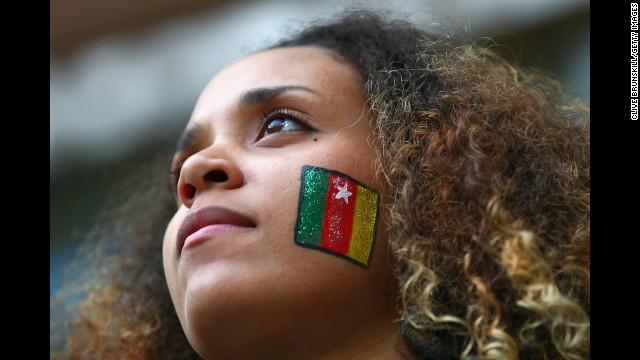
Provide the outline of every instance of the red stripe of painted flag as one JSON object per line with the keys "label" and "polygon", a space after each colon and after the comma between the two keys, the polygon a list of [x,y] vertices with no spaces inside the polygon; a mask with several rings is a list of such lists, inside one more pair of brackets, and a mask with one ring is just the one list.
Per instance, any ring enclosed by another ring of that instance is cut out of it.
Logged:
{"label": "red stripe of painted flag", "polygon": [[[347,179],[331,174],[329,181],[329,188],[327,192],[326,203],[326,210],[324,220],[321,246],[332,251],[342,254],[347,254],[349,251],[357,193],[357,185]],[[344,189],[346,184],[346,191],[340,191],[340,189]]]}

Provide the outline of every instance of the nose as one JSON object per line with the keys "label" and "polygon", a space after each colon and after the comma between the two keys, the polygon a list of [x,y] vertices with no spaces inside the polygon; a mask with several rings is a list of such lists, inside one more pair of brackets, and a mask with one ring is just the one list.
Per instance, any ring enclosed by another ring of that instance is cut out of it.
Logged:
{"label": "nose", "polygon": [[181,170],[178,185],[178,193],[182,203],[188,208],[192,207],[195,200],[199,195],[208,190],[214,189],[233,189],[242,186],[244,182],[244,177],[242,172],[237,165],[235,161],[226,155],[220,156],[213,156],[207,153],[206,149],[189,157],[184,163]]}

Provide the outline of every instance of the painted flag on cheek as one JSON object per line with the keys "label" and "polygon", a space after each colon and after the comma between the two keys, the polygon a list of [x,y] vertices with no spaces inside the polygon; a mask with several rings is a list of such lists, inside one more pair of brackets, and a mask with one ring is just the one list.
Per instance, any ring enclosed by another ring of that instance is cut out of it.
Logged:
{"label": "painted flag on cheek", "polygon": [[351,261],[367,269],[371,259],[373,247],[375,242],[379,200],[379,193],[350,177],[341,173],[322,168],[304,165],[302,169],[301,184],[297,219],[295,231],[295,244],[324,251]]}

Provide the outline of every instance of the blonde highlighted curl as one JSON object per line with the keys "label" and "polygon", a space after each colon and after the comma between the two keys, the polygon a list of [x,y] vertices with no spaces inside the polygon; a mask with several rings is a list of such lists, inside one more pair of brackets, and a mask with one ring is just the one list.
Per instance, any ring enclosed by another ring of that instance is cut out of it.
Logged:
{"label": "blonde highlighted curl", "polygon": [[[388,89],[378,89],[370,82],[372,108],[378,115],[377,132],[382,143],[382,171],[393,186],[389,201],[389,236],[397,258],[403,308],[418,307],[422,315],[410,319],[416,329],[439,329],[441,324],[453,325],[468,339],[461,358],[474,354],[484,359],[552,358],[583,359],[589,356],[590,222],[588,110],[580,104],[557,106],[552,90],[542,75],[522,72],[491,52],[474,45],[458,46],[444,53],[432,51],[439,44],[421,43],[424,68],[411,70],[437,73],[445,84],[436,96],[439,107],[425,111],[413,110],[411,100],[400,101],[401,112],[389,100],[399,96]],[[420,89],[399,98],[421,98]]]}

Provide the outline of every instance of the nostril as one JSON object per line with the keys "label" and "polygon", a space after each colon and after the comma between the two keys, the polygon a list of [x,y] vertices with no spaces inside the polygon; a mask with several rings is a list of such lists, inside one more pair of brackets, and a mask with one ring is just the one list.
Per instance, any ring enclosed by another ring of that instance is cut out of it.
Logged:
{"label": "nostril", "polygon": [[185,184],[183,192],[185,197],[189,199],[191,199],[195,196],[196,190],[196,189],[193,185],[187,184]]}
{"label": "nostril", "polygon": [[204,179],[207,181],[220,182],[224,182],[228,180],[228,176],[227,175],[224,171],[220,170],[213,170],[211,171],[205,175]]}

